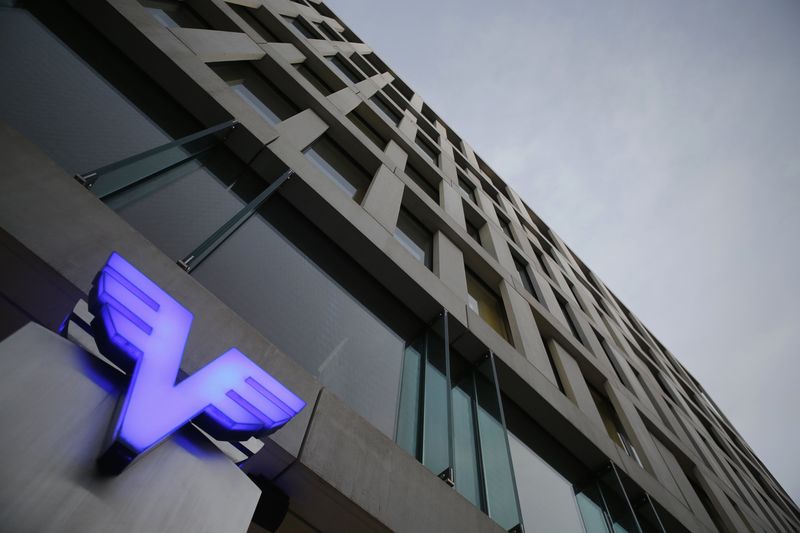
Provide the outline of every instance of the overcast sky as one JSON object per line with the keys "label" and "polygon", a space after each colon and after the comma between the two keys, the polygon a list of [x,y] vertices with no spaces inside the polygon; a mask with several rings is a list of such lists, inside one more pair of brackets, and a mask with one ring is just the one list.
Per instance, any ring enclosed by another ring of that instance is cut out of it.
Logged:
{"label": "overcast sky", "polygon": [[800,2],[791,0],[648,1],[618,0],[574,2],[570,0],[401,2],[368,0],[328,0],[334,11],[520,194],[681,361],[704,386],[795,501],[800,501],[800,467],[798,415],[800,396],[800,286],[798,282],[800,215]]}

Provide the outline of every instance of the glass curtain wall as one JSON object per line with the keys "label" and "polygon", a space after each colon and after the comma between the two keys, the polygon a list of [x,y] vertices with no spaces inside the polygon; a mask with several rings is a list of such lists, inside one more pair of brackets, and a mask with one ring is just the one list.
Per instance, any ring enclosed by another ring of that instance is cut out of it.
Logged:
{"label": "glass curtain wall", "polygon": [[440,318],[415,340],[407,345],[403,367],[396,439],[399,445],[508,531],[522,531],[512,464],[491,354],[477,364],[470,363],[448,345],[448,333],[445,319]]}
{"label": "glass curtain wall", "polygon": [[648,494],[640,491],[640,494],[634,494],[630,489],[635,489],[625,475],[611,462],[602,472],[578,490],[576,496],[587,533],[666,533],[655,507]]}
{"label": "glass curtain wall", "polygon": [[[119,215],[198,280],[287,355],[295,360],[341,399],[390,438],[394,438],[403,354],[408,330],[418,329],[416,318],[368,274],[279,195],[264,196],[268,188],[284,179],[288,169],[265,150],[261,155],[258,175],[220,144],[177,164],[169,164],[102,199]],[[242,221],[215,243],[210,254],[190,270],[185,263],[234,219]]]}

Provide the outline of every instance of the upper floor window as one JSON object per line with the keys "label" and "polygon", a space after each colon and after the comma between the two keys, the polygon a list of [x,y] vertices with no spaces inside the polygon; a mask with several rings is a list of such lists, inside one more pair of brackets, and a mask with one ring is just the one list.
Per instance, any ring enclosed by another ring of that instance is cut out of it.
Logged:
{"label": "upper floor window", "polygon": [[475,192],[475,187],[464,177],[463,177],[459,171],[457,178],[458,178],[458,185],[461,190],[473,203],[477,203]]}
{"label": "upper floor window", "polygon": [[589,385],[590,391],[599,412],[605,428],[610,438],[641,466],[642,464],[637,452],[630,440],[613,406],[608,398],[594,387]]}
{"label": "upper floor window", "polygon": [[276,124],[297,113],[298,109],[278,88],[269,81],[255,68],[246,62],[213,63],[209,66],[260,116],[272,125]]}
{"label": "upper floor window", "polygon": [[421,132],[417,132],[415,139],[415,143],[421,148],[423,153],[429,158],[434,165],[438,165],[438,160],[439,154],[438,150],[434,147],[433,143],[424,136]]}
{"label": "upper floor window", "polygon": [[398,217],[395,233],[395,238],[419,261],[431,270],[432,267],[433,243],[433,234],[417,219],[409,212],[405,208],[401,208]]}
{"label": "upper floor window", "polygon": [[405,169],[405,174],[425,192],[435,203],[439,204],[439,191],[437,186],[435,186],[422,175],[411,163],[407,163]]}
{"label": "upper floor window", "polygon": [[325,135],[318,139],[311,145],[304,152],[334,183],[355,201],[360,203],[371,181],[371,175],[345,152],[342,148]]}
{"label": "upper floor window", "polygon": [[366,109],[365,103],[360,106],[350,113],[347,116],[355,126],[377,146],[382,151],[384,150],[388,142],[385,138],[374,126],[364,112]]}
{"label": "upper floor window", "polygon": [[284,16],[284,18],[288,24],[292,27],[295,32],[308,39],[320,39],[321,36],[311,26],[308,22],[298,17],[288,17]]}
{"label": "upper floor window", "polygon": [[315,23],[320,32],[324,34],[329,39],[335,41],[344,41],[344,39],[332,28],[325,22],[321,22],[319,23]]}
{"label": "upper floor window", "polygon": [[533,282],[527,269],[529,267],[524,262],[515,255],[513,255],[514,264],[521,282],[526,291],[528,291],[535,299],[536,295],[534,288]]}
{"label": "upper floor window", "polygon": [[382,96],[376,94],[370,99],[385,118],[386,117],[389,121],[395,125],[399,125],[403,115],[397,110],[393,104],[386,102]]}
{"label": "upper floor window", "polygon": [[482,318],[506,341],[511,342],[506,316],[500,296],[476,275],[471,270],[467,269],[466,274],[468,297],[468,304],[471,309]]}
{"label": "upper floor window", "polygon": [[328,60],[340,76],[353,83],[357,83],[362,81],[362,77],[343,59],[339,55],[335,55],[328,58]]}
{"label": "upper floor window", "polygon": [[509,220],[503,215],[501,215],[496,209],[499,223],[501,228],[506,236],[513,242],[515,243]]}

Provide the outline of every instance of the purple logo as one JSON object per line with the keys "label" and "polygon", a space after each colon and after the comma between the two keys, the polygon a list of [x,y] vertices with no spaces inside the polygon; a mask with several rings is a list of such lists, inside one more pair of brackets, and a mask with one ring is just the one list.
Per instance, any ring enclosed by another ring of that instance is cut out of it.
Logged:
{"label": "purple logo", "polygon": [[88,304],[95,317],[91,324],[97,344],[102,353],[123,369],[131,380],[118,409],[110,445],[97,461],[102,469],[110,473],[119,473],[134,459],[166,438],[190,420],[218,440],[245,440],[253,436],[267,434],[283,426],[305,407],[304,402],[238,350],[232,348],[193,374],[178,382],[180,364],[193,319],[189,311],[119,255],[114,252],[95,279]]}

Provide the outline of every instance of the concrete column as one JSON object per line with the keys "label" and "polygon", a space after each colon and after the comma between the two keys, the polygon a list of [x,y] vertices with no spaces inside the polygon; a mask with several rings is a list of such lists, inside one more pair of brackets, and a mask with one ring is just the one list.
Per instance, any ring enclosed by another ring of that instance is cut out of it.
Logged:
{"label": "concrete column", "polygon": [[681,498],[688,506],[694,515],[702,522],[710,528],[713,528],[713,521],[691,485],[683,469],[673,455],[658,439],[654,438],[653,441],[655,446],[659,452],[674,482],[679,489]]}
{"label": "concrete column", "polygon": [[518,351],[522,352],[531,363],[554,384],[558,383],[548,358],[541,335],[536,325],[530,305],[525,298],[520,295],[514,287],[505,280],[502,280],[500,286],[501,293],[506,309],[506,313],[514,344]]}
{"label": "concrete column", "polygon": [[472,164],[476,169],[479,169],[479,165],[473,149],[466,141],[462,139],[462,145],[464,153],[468,162]]}
{"label": "concrete column", "polygon": [[515,272],[516,269],[505,235],[498,226],[489,221],[481,230],[481,238],[484,246],[498,261],[509,273]]}
{"label": "concrete column", "polygon": [[536,269],[532,269],[533,277],[542,298],[541,302],[554,317],[566,327],[566,320],[561,310],[552,287],[547,279]]}
{"label": "concrete column", "polygon": [[456,294],[466,299],[467,292],[466,275],[462,251],[454,244],[441,232],[437,231],[434,236],[434,244],[433,271],[442,281],[446,285]]}
{"label": "concrete column", "polygon": [[565,350],[555,341],[551,339],[547,341],[556,367],[560,375],[565,394],[576,404],[579,409],[597,425],[604,428],[604,424],[587,384],[578,364],[570,354]]}
{"label": "concrete column", "polygon": [[395,169],[399,169],[401,171],[405,168],[407,160],[407,152],[402,148],[394,140],[389,140],[384,152],[389,160],[395,163]]}
{"label": "concrete column", "polygon": [[461,194],[455,188],[455,187],[445,180],[442,180],[440,184],[440,198],[442,202],[442,206],[446,213],[456,220],[456,221],[462,228],[466,228],[466,223],[465,219],[463,202]]}
{"label": "concrete column", "polygon": [[486,217],[499,225],[499,221],[495,209],[494,204],[488,195],[478,186],[475,190],[475,194],[478,206],[479,206]]}
{"label": "concrete column", "polygon": [[650,434],[635,406],[624,395],[619,393],[610,382],[606,382],[605,391],[617,413],[626,433],[634,446],[645,468],[657,477],[670,492],[679,497],[680,491],[671,476],[668,468],[654,443]]}
{"label": "concrete column", "polygon": [[328,126],[323,120],[310,109],[307,109],[278,124],[275,128],[283,139],[301,151],[311,144],[327,130]]}
{"label": "concrete column", "polygon": [[702,473],[695,469],[695,478],[698,484],[708,497],[711,503],[714,507],[726,530],[733,532],[742,532],[751,531],[751,528],[743,522],[737,511],[733,507],[725,492],[713,482],[708,481]]}
{"label": "concrete column", "polygon": [[420,95],[415,93],[412,97],[410,101],[410,103],[411,107],[419,112],[421,112],[423,105],[423,99]]}
{"label": "concrete column", "polygon": [[381,165],[374,177],[366,193],[362,206],[368,212],[393,235],[401,205],[404,186],[403,182],[385,165]]}
{"label": "concrete column", "polygon": [[362,103],[361,99],[354,89],[350,87],[346,87],[334,93],[333,93],[327,97],[330,102],[346,115],[355,109],[358,105]]}
{"label": "concrete column", "polygon": [[417,129],[416,119],[411,112],[405,109],[404,115],[399,124],[397,128],[413,142],[416,135]]}

